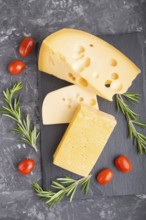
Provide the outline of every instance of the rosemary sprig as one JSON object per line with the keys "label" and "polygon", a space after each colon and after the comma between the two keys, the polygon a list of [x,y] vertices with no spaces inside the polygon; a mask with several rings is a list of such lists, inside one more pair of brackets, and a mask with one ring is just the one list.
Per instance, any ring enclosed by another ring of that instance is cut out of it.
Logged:
{"label": "rosemary sprig", "polygon": [[39,134],[37,131],[36,126],[31,126],[31,121],[29,115],[27,115],[25,119],[22,115],[22,111],[20,107],[20,97],[14,97],[15,94],[20,91],[23,87],[22,83],[20,82],[18,83],[14,83],[11,89],[7,89],[3,91],[4,98],[2,99],[5,101],[6,105],[3,105],[1,110],[0,111],[1,114],[8,117],[12,119],[16,122],[16,127],[12,130],[15,131],[17,133],[21,134],[21,141],[22,141],[34,148],[35,151],[37,151],[36,143],[39,136]]}
{"label": "rosemary sprig", "polygon": [[128,137],[131,139],[133,139],[133,143],[135,147],[136,145],[139,154],[146,153],[146,136],[136,130],[135,126],[138,126],[142,128],[146,127],[146,123],[141,121],[137,120],[138,116],[135,112],[131,110],[129,106],[125,103],[124,98],[129,101],[134,103],[139,102],[140,96],[139,94],[135,93],[126,93],[122,95],[118,94],[116,94],[116,101],[117,109],[122,111],[123,115],[124,114],[127,121],[129,132]]}
{"label": "rosemary sprig", "polygon": [[37,195],[44,200],[49,207],[51,207],[55,204],[59,202],[66,196],[70,198],[70,202],[72,202],[74,195],[78,186],[81,185],[81,189],[85,195],[88,191],[90,183],[91,175],[82,178],[77,180],[66,176],[62,178],[57,178],[56,181],[52,181],[52,185],[51,186],[57,190],[57,192],[55,191],[50,190],[44,191],[39,185],[39,184],[34,182],[32,185],[34,190],[35,190]]}

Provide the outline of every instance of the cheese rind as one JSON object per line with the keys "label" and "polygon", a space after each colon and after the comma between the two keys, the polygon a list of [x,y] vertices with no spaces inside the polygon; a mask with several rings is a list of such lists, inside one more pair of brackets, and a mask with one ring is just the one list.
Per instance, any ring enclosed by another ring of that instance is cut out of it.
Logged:
{"label": "cheese rind", "polygon": [[43,102],[42,109],[42,117],[43,123],[44,125],[55,124],[70,123],[75,111],[79,104],[83,103],[94,107],[98,109],[98,105],[96,97],[97,96],[75,85],[71,85],[57,90],[47,94]]}
{"label": "cheese rind", "polygon": [[116,121],[114,117],[108,114],[102,112],[86,105],[80,105],[76,111],[71,122],[66,131],[54,155],[53,163],[58,166],[69,171],[77,174],[83,176],[87,176],[91,171],[102,151],[116,124]]}
{"label": "cheese rind", "polygon": [[[111,100],[114,94],[119,93],[124,93],[131,86],[132,82],[140,72],[140,69],[127,57],[113,46],[101,39],[95,36],[85,32],[79,30],[71,29],[63,29],[56,32],[47,37],[43,42],[40,50],[39,59],[39,70],[48,73],[77,85],[81,86],[106,99]],[[70,77],[70,73],[73,75]]]}

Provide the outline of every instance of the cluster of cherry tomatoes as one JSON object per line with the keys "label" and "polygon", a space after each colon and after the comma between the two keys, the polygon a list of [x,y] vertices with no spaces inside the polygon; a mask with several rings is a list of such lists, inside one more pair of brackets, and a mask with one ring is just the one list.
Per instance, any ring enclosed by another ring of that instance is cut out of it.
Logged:
{"label": "cluster of cherry tomatoes", "polygon": [[[117,157],[114,162],[114,164],[118,170],[124,173],[127,173],[131,171],[132,169],[132,164],[128,158],[126,156],[122,155],[118,157]],[[112,170],[108,168],[106,169],[101,170],[99,173],[98,173],[96,178],[99,183],[103,185],[105,185],[109,183],[113,178],[114,174]]]}
{"label": "cluster of cherry tomatoes", "polygon": [[[35,44],[34,39],[31,37],[25,37],[21,42],[19,46],[18,51],[20,56],[25,57],[29,55],[33,49]],[[15,75],[17,75],[23,72],[26,66],[26,65],[23,61],[19,60],[15,60],[11,62],[8,66],[8,72],[9,70],[10,74]]]}

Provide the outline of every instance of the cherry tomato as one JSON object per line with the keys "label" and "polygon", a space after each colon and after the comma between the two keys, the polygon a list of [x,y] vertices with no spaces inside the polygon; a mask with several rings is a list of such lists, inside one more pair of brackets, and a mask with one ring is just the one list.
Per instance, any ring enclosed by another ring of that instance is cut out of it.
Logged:
{"label": "cherry tomato", "polygon": [[32,37],[25,37],[21,42],[18,49],[19,53],[22,57],[24,57],[30,54],[34,47],[34,43],[35,45],[34,40]]}
{"label": "cherry tomato", "polygon": [[121,155],[115,159],[114,163],[117,169],[124,173],[130,172],[132,169],[132,164],[129,159],[125,156],[123,155]]}
{"label": "cherry tomato", "polygon": [[18,164],[18,170],[21,174],[26,175],[28,174],[34,169],[35,163],[33,159],[26,159],[22,161]]}
{"label": "cherry tomato", "polygon": [[19,60],[15,60],[11,62],[8,66],[8,71],[13,75],[17,75],[21,73],[22,71],[23,73],[23,69],[24,70],[26,66],[25,63]]}
{"label": "cherry tomato", "polygon": [[112,179],[114,174],[113,175],[113,171],[111,169],[107,168],[108,169],[104,169],[99,172],[96,178],[98,182],[102,185],[105,185],[109,183],[109,181],[110,183]]}

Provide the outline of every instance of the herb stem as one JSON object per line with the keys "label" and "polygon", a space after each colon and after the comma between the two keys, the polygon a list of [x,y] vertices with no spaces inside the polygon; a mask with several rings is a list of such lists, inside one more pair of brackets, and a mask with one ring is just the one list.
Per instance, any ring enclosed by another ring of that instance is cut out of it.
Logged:
{"label": "herb stem", "polygon": [[140,95],[136,93],[126,93],[122,95],[120,94],[116,94],[116,101],[117,109],[122,111],[121,112],[124,114],[127,121],[129,132],[128,137],[131,139],[133,139],[133,142],[134,146],[137,146],[137,149],[139,154],[146,153],[146,136],[137,131],[135,125],[136,125],[143,128],[146,127],[146,123],[137,120],[138,114],[137,114],[133,111],[130,108],[124,100],[124,96],[126,99],[126,100],[135,103],[133,102],[138,102],[139,100]]}
{"label": "herb stem", "polygon": [[5,98],[3,98],[7,105],[1,107],[3,108],[0,111],[1,114],[8,117],[12,119],[16,122],[16,127],[12,130],[14,131],[20,134],[21,134],[21,141],[22,141],[34,148],[34,149],[37,153],[37,148],[36,143],[39,136],[39,132],[36,131],[36,127],[35,125],[32,129],[30,118],[28,114],[25,119],[23,118],[22,113],[20,106],[20,98],[18,97],[14,98],[14,95],[23,88],[23,86],[21,82],[17,83],[16,83],[10,88],[12,89],[7,89],[3,91],[4,97]]}
{"label": "herb stem", "polygon": [[55,179],[58,181],[52,181],[52,187],[58,189],[58,191],[57,192],[49,190],[45,191],[36,183],[34,182],[32,185],[34,189],[36,192],[36,194],[44,200],[45,200],[46,204],[48,204],[50,208],[51,207],[55,204],[59,202],[66,196],[70,198],[70,202],[72,202],[74,196],[78,186],[81,185],[81,187],[82,191],[86,194],[88,192],[91,176],[92,175],[90,175],[86,177],[82,177],[82,178],[77,180],[75,179],[69,178],[71,177],[66,176],[63,178],[59,178]]}

